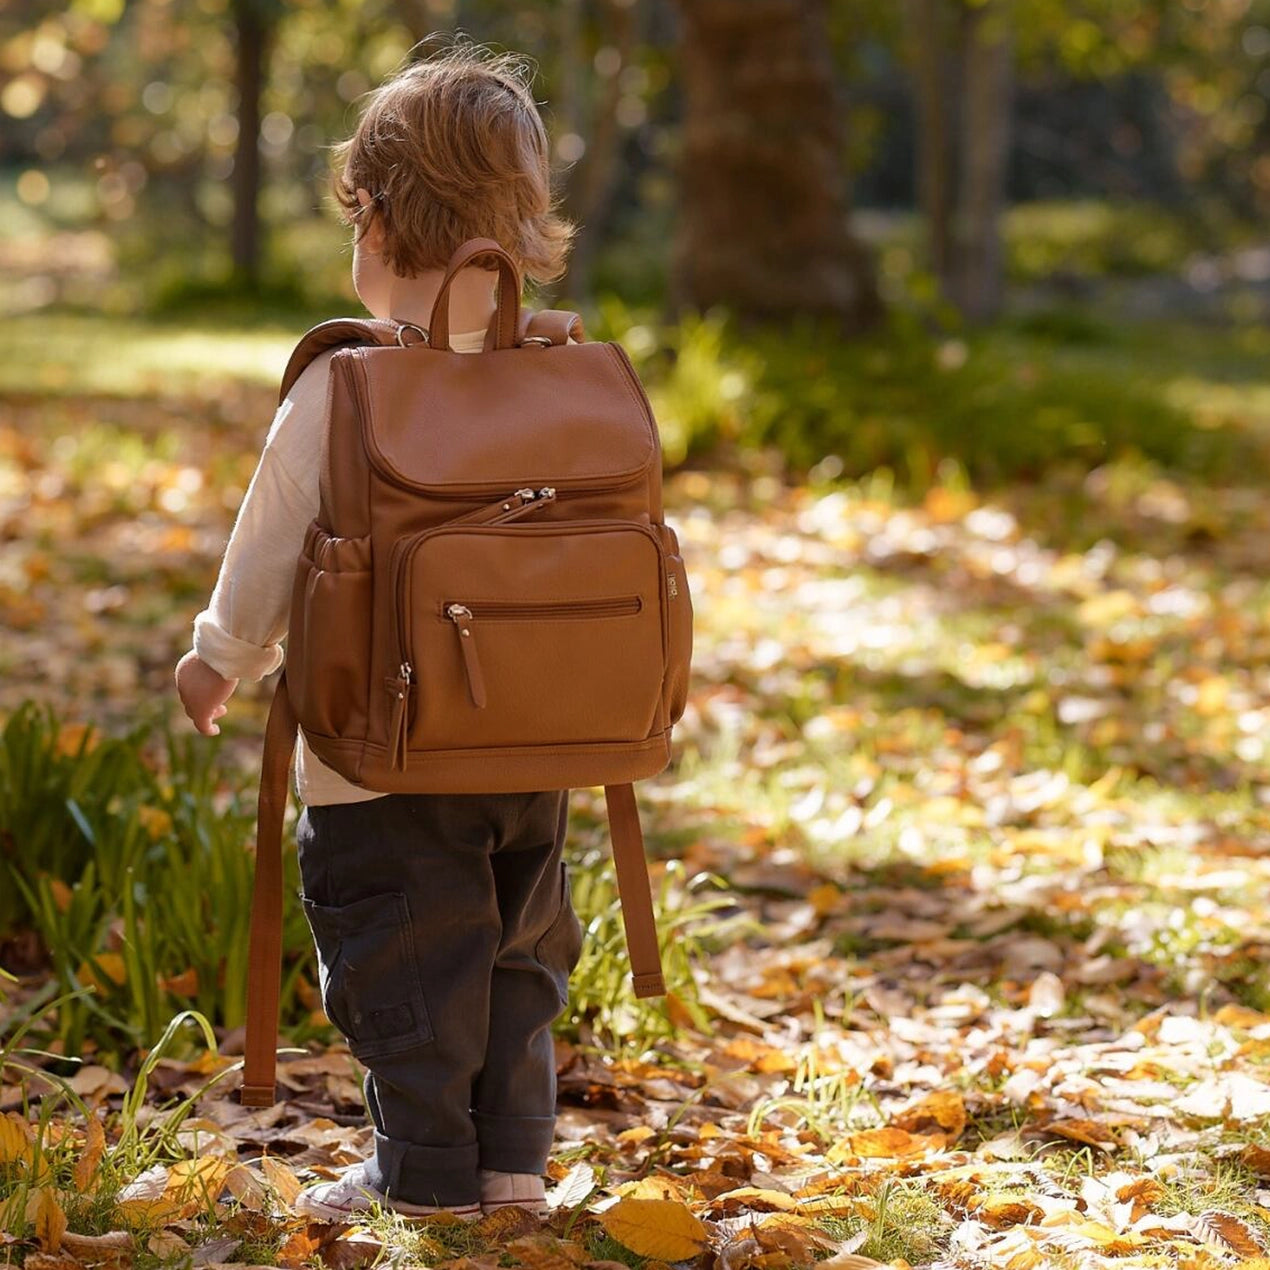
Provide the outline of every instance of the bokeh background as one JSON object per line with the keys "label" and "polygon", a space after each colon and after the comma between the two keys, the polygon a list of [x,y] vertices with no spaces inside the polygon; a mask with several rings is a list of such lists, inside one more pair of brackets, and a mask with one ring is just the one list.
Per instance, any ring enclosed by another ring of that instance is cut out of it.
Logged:
{"label": "bokeh background", "polygon": [[[0,7],[0,971],[0,1062],[24,1046],[50,1100],[78,1056],[94,1063],[83,1096],[110,1112],[178,1011],[196,1009],[227,1045],[240,1027],[256,767],[267,686],[242,685],[217,745],[189,733],[170,688],[267,430],[287,353],[309,323],[358,309],[347,279],[352,250],[328,197],[328,152],[353,126],[360,97],[425,39],[465,34],[536,58],[562,203],[582,229],[568,275],[532,301],[580,309],[591,337],[621,341],[646,384],[664,441],[668,517],[679,531],[697,608],[692,692],[667,773],[639,787],[672,998],[651,1005],[630,998],[599,798],[574,791],[569,852],[587,946],[557,1030],[562,1066],[560,1160],[627,1177],[675,1169],[694,1212],[737,1214],[730,1237],[762,1239],[745,1195],[711,1207],[729,1186],[855,1188],[805,1246],[761,1246],[764,1266],[798,1266],[839,1245],[904,1265],[1065,1264],[1263,1266],[1270,1102],[1270,577],[1270,0],[21,0]],[[307,930],[295,905],[286,928],[283,1021],[289,1040],[328,1045]],[[360,1123],[360,1093],[340,1050],[289,1068],[305,1112]],[[94,1231],[129,1220],[109,1190],[177,1148],[133,1134],[140,1097],[121,1110],[125,1144],[93,1209]],[[83,1230],[73,1132],[61,1137],[59,1202]],[[154,1087],[190,1093],[219,1062],[202,1053],[197,1072],[155,1068]],[[0,1226],[36,1241],[24,1191],[7,1209],[0,1171]],[[188,1054],[203,1042],[177,1025],[162,1045]],[[583,1222],[591,1257],[620,1253]],[[280,1253],[285,1212],[260,1250]]]}

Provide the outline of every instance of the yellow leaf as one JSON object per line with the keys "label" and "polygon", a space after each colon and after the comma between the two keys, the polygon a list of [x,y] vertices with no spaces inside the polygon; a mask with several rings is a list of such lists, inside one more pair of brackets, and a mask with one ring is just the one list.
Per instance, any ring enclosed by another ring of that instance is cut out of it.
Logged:
{"label": "yellow leaf", "polygon": [[859,1132],[848,1137],[851,1151],[860,1156],[869,1158],[906,1156],[921,1153],[931,1149],[942,1149],[946,1143],[944,1134],[922,1135],[912,1134],[903,1129],[890,1127]]}
{"label": "yellow leaf", "polygon": [[299,1179],[289,1165],[275,1157],[265,1156],[261,1162],[262,1171],[266,1180],[281,1200],[289,1207],[293,1205],[302,1188]]}
{"label": "yellow leaf", "polygon": [[126,967],[122,954],[111,952],[104,952],[96,955],[92,962],[86,961],[82,963],[77,972],[79,980],[86,985],[91,985],[99,991],[107,991],[110,984],[121,985],[126,981]]}
{"label": "yellow leaf", "polygon": [[104,1154],[106,1144],[103,1126],[95,1117],[91,1117],[86,1124],[85,1145],[84,1150],[74,1167],[73,1180],[78,1192],[89,1195],[95,1191],[98,1183],[97,1168]]}
{"label": "yellow leaf", "polygon": [[156,840],[164,836],[171,831],[173,824],[172,816],[163,809],[148,806],[144,806],[137,812],[138,820],[147,831],[152,840]]}
{"label": "yellow leaf", "polygon": [[33,1135],[30,1127],[24,1119],[16,1113],[10,1112],[0,1120],[0,1164],[6,1164],[31,1161],[33,1152]]}
{"label": "yellow leaf", "polygon": [[61,913],[65,913],[69,908],[73,900],[73,894],[70,887],[63,881],[57,878],[49,878],[48,885],[56,909]]}
{"label": "yellow leaf", "polygon": [[715,1196],[711,1201],[711,1206],[742,1207],[763,1210],[793,1210],[797,1208],[797,1201],[789,1194],[771,1189],[760,1188],[752,1186],[743,1186]]}
{"label": "yellow leaf", "polygon": [[964,1102],[961,1095],[953,1091],[936,1091],[922,1098],[895,1117],[897,1127],[916,1132],[933,1126],[946,1132],[951,1140],[956,1140],[965,1129],[967,1118]]}
{"label": "yellow leaf", "polygon": [[234,1162],[224,1157],[205,1156],[195,1159],[181,1161],[172,1166],[165,1191],[165,1196],[193,1206],[195,1212],[199,1208],[208,1207],[214,1203],[224,1188],[227,1176],[235,1166]]}
{"label": "yellow leaf", "polygon": [[39,1187],[30,1191],[26,1202],[25,1217],[34,1226],[34,1234],[41,1247],[55,1254],[60,1250],[62,1239],[67,1229],[67,1219],[52,1187]]}
{"label": "yellow leaf", "polygon": [[627,1198],[598,1216],[600,1221],[609,1234],[633,1252],[645,1257],[654,1257],[669,1261],[678,1261],[696,1257],[705,1249],[709,1238],[706,1228],[683,1204],[668,1200]]}
{"label": "yellow leaf", "polygon": [[672,1175],[647,1176],[638,1180],[625,1183],[616,1188],[616,1192],[624,1199],[655,1200],[668,1200],[680,1204],[686,1191],[679,1178]]}

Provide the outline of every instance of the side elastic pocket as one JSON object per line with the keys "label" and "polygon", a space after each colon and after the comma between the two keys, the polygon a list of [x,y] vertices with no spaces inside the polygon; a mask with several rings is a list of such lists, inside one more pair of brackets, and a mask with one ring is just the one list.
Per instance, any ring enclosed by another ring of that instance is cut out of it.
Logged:
{"label": "side elastic pocket", "polygon": [[581,924],[572,906],[568,863],[560,861],[560,906],[551,924],[537,942],[534,957],[551,975],[555,983],[562,1007],[568,1003],[568,983],[570,975],[581,955],[583,935]]}
{"label": "side elastic pocket", "polygon": [[674,724],[681,717],[685,708],[688,694],[693,636],[693,611],[686,572],[675,533],[669,526],[657,525],[655,529],[662,543],[666,568],[666,598],[668,639],[666,677],[664,683],[664,699],[668,723]]}
{"label": "side elastic pocket", "polygon": [[367,723],[372,579],[368,539],[333,538],[315,523],[308,532],[299,565],[292,599],[288,678],[298,719],[306,731],[328,737],[365,737]]}
{"label": "side elastic pocket", "polygon": [[303,897],[302,904],[314,937],[318,955],[323,1009],[332,1023],[347,1037],[351,1052],[363,1062],[409,1050],[433,1040],[433,1033],[414,948],[408,904],[403,893],[374,895],[342,907],[327,907]]}

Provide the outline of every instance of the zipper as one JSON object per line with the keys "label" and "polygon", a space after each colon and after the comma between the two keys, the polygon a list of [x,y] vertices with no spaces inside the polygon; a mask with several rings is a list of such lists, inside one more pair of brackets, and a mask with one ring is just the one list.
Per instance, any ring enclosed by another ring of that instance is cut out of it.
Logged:
{"label": "zipper", "polygon": [[[389,739],[393,770],[407,769],[409,705],[414,683],[413,668],[409,660],[411,645],[409,606],[405,602],[404,585],[411,558],[424,539],[447,531],[456,524],[460,533],[472,525],[449,521],[395,541],[390,557],[389,571],[395,599],[398,646],[401,660],[397,677],[385,682],[393,700]],[[643,602],[637,596],[542,605],[550,611],[545,616],[618,616],[639,612]],[[482,527],[516,519],[526,511],[549,502],[557,495],[553,487],[544,487],[532,503],[525,501],[504,511],[502,505],[522,496],[522,489],[477,514],[491,513],[495,519],[483,522]],[[474,702],[476,695],[472,688],[473,670],[480,683],[480,694],[484,699],[484,686],[473,634],[464,639],[460,634],[464,661]],[[649,526],[632,523],[610,528],[644,533],[660,555],[663,550]],[[504,611],[493,620],[526,616],[527,605],[503,604]],[[558,527],[549,524],[526,527],[522,532],[533,535]],[[492,603],[497,610],[499,601],[476,604],[478,613],[484,618]],[[613,610],[596,612],[593,606],[620,605]],[[468,623],[472,621],[470,605],[459,605],[468,611]]]}
{"label": "zipper", "polygon": [[468,614],[469,619],[492,620],[544,620],[620,616],[634,615],[642,610],[642,599],[638,596],[569,601],[520,602],[514,601],[473,601],[462,603],[455,601],[444,601],[439,608],[442,616],[452,619],[451,610],[461,606]]}
{"label": "zipper", "polygon": [[555,487],[547,486],[537,490],[527,487],[519,489],[507,496],[475,511],[447,521],[446,525],[488,524],[493,525],[508,523],[556,502],[557,494]]}
{"label": "zipper", "polygon": [[[392,768],[404,772],[407,763],[409,710],[413,681],[413,669],[409,661],[408,607],[403,598],[403,582],[410,558],[419,541],[439,526],[396,541],[390,557],[390,575],[397,604],[398,641],[401,658],[397,678],[388,680],[387,687],[393,699],[389,731]],[[525,486],[487,506],[450,521],[445,525],[500,525],[510,523],[550,505],[556,501],[556,489],[548,486],[537,490]],[[473,678],[469,670],[469,684]]]}
{"label": "zipper", "polygon": [[488,700],[474,632],[477,616],[483,621],[516,620],[565,620],[599,618],[636,614],[642,609],[642,601],[639,595],[570,601],[546,602],[516,602],[486,601],[469,604],[453,601],[441,603],[442,614],[455,625],[472,703],[478,709],[484,709]]}
{"label": "zipper", "polygon": [[452,603],[446,608],[446,614],[455,625],[472,703],[478,709],[484,709],[486,705],[485,685],[472,631],[472,611],[462,604]]}

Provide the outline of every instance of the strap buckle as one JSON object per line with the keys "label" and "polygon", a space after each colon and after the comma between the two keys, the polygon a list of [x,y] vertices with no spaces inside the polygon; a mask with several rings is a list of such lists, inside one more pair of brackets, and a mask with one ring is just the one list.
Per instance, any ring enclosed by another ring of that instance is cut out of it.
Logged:
{"label": "strap buckle", "polygon": [[[401,322],[398,327],[396,341],[400,347],[410,347],[420,343],[430,346],[430,339],[429,332],[416,324],[408,322]],[[420,338],[416,340],[406,341],[403,337],[407,329],[416,332]]]}

